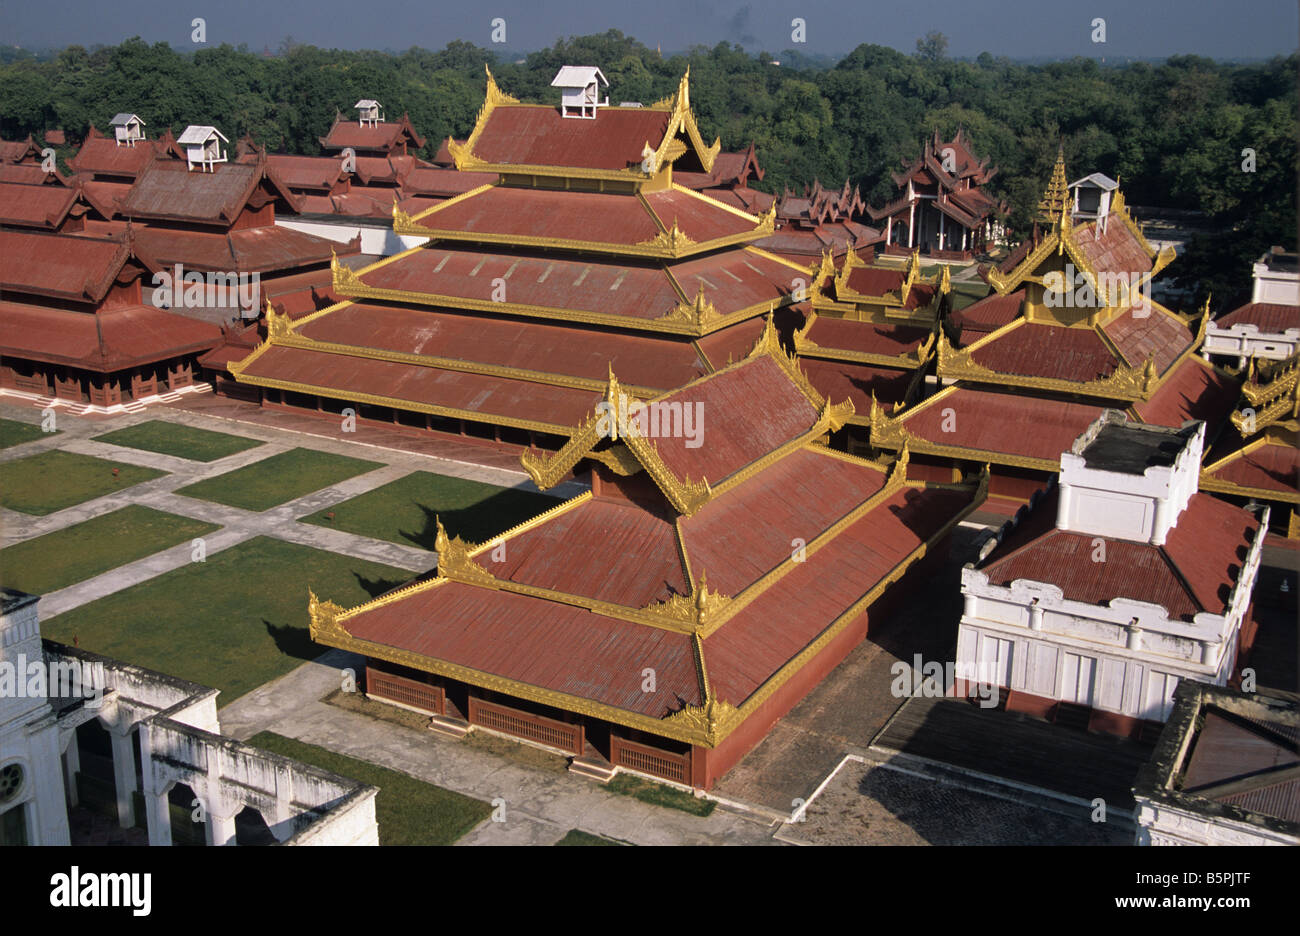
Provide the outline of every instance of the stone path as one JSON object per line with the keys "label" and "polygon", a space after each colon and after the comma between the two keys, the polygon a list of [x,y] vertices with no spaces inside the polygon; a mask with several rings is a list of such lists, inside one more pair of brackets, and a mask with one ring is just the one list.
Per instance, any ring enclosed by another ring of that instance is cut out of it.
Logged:
{"label": "stone path", "polygon": [[465,845],[553,845],[572,828],[640,845],[740,845],[773,844],[777,824],[755,814],[748,815],[719,806],[708,818],[640,802],[565,771],[535,767],[427,732],[379,720],[319,701],[341,685],[345,666],[358,670],[364,661],[342,651],[332,651],[245,695],[219,711],[223,734],[243,740],[266,730],[402,772],[435,785],[488,802],[505,800],[505,822],[484,821],[457,843]]}
{"label": "stone path", "polygon": [[[109,423],[59,414],[59,433],[0,451],[0,463],[56,449],[170,472],[164,475],[38,518],[0,507],[0,547],[28,540],[135,504],[220,525],[221,529],[203,537],[206,556],[261,535],[422,573],[436,567],[436,554],[427,550],[297,521],[301,518],[421,470],[485,483],[536,490],[526,474],[371,445],[359,453],[355,443],[262,426],[241,424],[232,428],[230,421],[197,413],[158,407],[146,413],[119,418]],[[297,447],[381,462],[381,467],[309,493],[265,512],[249,511],[175,493],[177,489],[254,463]],[[90,437],[155,419],[216,431],[232,432],[262,441],[263,445],[206,463],[97,441]],[[42,615],[51,617],[192,562],[191,544],[186,543],[161,551],[42,597]],[[0,402],[0,417],[39,424],[39,411]],[[568,482],[545,493],[567,498],[586,490],[584,485]]]}

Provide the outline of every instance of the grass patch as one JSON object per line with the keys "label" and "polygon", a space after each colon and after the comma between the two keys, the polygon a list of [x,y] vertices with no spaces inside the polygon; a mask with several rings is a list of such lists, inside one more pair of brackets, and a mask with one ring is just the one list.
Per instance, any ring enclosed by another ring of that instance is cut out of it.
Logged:
{"label": "grass patch", "polygon": [[554,846],[622,846],[628,844],[622,842],[589,833],[576,829],[571,829],[563,838],[556,842]]}
{"label": "grass patch", "polygon": [[165,475],[164,471],[54,449],[0,465],[0,505],[27,514],[41,516]]}
{"label": "grass patch", "polygon": [[154,420],[94,437],[96,441],[203,462],[209,462],[262,445],[262,441],[158,420]]}
{"label": "grass patch", "polygon": [[380,463],[301,448],[297,448],[267,458],[246,466],[178,489],[175,493],[252,511],[264,511],[330,485],[381,467]]}
{"label": "grass patch", "polygon": [[309,640],[307,610],[307,589],[350,608],[412,578],[408,571],[266,537],[256,537],[209,556],[204,563],[191,563],[42,622],[44,636],[70,645],[78,637],[79,647],[222,690],[219,705],[227,705],[243,694],[320,655],[325,649]]}
{"label": "grass patch", "polygon": [[0,550],[0,585],[39,595],[49,593],[219,529],[218,525],[171,514],[138,505],[133,505],[8,547]]}
{"label": "grass patch", "polygon": [[489,816],[493,810],[489,804],[414,778],[406,774],[333,752],[323,748],[264,731],[250,738],[247,743],[261,749],[293,758],[379,788],[375,803],[380,845],[451,845]]}
{"label": "grass patch", "polygon": [[683,791],[642,778],[624,773],[620,773],[606,785],[606,789],[619,794],[631,796],[636,799],[649,804],[675,809],[703,817],[710,815],[717,804],[713,801],[696,797]]}
{"label": "grass patch", "polygon": [[952,307],[954,311],[959,311],[986,297],[992,291],[986,282],[978,281],[952,283]]}
{"label": "grass patch", "polygon": [[0,419],[0,450],[35,440],[55,433],[44,433],[39,426],[7,419]]}
{"label": "grass patch", "polygon": [[470,542],[480,543],[561,503],[557,498],[528,491],[501,487],[422,471],[418,471],[326,509],[300,518],[304,522],[325,526],[396,543],[434,549],[436,534],[436,518],[440,517],[450,536],[459,536]]}

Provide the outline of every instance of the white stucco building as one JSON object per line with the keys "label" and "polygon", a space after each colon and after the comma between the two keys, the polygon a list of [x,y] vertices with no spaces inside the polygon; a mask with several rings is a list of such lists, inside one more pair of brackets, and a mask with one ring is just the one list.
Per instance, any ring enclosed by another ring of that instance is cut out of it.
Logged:
{"label": "white stucco building", "polygon": [[1106,411],[1062,456],[1058,485],[1031,510],[1023,512],[985,561],[962,570],[964,610],[958,630],[957,673],[994,673],[1008,695],[1007,707],[1134,736],[1168,718],[1174,688],[1182,678],[1224,685],[1232,675],[1238,651],[1238,635],[1257,573],[1267,519],[1196,491],[1206,426],[1198,421],[1176,430],[1130,423],[1122,412]]}
{"label": "white stucco building", "polygon": [[1186,681],[1177,690],[1175,707],[1146,766],[1139,774],[1134,785],[1138,845],[1300,845],[1300,757],[1295,748],[1300,735],[1300,695],[1269,689],[1247,693]]}
{"label": "white stucco building", "polygon": [[145,824],[150,845],[171,845],[175,838],[209,844],[379,844],[374,808],[375,788],[221,736],[216,707],[216,690],[41,639],[36,597],[6,590],[0,600],[0,844],[70,845],[69,809],[90,793],[113,806],[122,829]]}

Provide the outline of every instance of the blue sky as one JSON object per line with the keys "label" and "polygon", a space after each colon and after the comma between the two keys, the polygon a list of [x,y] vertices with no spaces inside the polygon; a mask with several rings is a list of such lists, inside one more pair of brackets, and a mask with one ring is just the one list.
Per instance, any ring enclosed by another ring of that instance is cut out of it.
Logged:
{"label": "blue sky", "polygon": [[[454,38],[490,46],[491,20],[504,18],[509,49],[533,49],[551,44],[556,38],[617,28],[651,46],[675,51],[697,43],[739,42],[752,51],[791,49],[791,21],[798,16],[806,22],[807,52],[841,54],[866,41],[912,52],[917,37],[934,28],[948,35],[953,56],[974,56],[984,51],[1015,58],[1089,56],[1114,60],[1190,53],[1217,58],[1254,58],[1294,52],[1300,42],[1300,11],[1295,0],[1126,0],[814,0],[542,0],[363,0],[28,0],[0,0],[0,43],[37,48],[72,44],[112,44],[134,35],[178,45],[188,44],[193,17],[206,19],[208,42],[276,48],[284,37],[324,47],[403,49],[415,45],[438,49]],[[1093,19],[1106,20],[1106,43],[1092,42]]]}

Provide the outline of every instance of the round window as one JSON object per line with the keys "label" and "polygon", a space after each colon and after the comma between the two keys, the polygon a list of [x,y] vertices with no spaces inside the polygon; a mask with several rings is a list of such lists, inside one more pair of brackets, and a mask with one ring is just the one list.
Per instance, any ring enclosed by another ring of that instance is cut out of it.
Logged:
{"label": "round window", "polygon": [[17,796],[22,787],[23,781],[23,769],[18,763],[12,763],[0,769],[0,804],[6,803]]}

